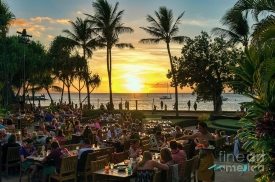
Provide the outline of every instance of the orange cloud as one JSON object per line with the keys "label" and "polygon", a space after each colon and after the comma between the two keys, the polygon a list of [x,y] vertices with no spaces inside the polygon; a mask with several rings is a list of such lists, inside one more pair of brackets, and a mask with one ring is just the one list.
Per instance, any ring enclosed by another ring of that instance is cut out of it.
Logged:
{"label": "orange cloud", "polygon": [[53,23],[54,21],[52,18],[48,17],[37,17],[33,18],[30,18],[31,21],[36,21],[40,22],[44,20],[45,20],[49,21]]}
{"label": "orange cloud", "polygon": [[24,19],[17,19],[13,22],[12,26],[28,26],[32,24],[32,22],[25,21]]}

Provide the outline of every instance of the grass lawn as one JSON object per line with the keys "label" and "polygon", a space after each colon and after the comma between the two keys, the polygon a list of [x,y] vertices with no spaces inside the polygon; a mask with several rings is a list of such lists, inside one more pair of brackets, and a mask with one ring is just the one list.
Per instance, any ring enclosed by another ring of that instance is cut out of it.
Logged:
{"label": "grass lawn", "polygon": [[236,129],[232,129],[225,126],[226,127],[222,127],[218,126],[212,124],[212,121],[206,121],[206,125],[207,124],[209,128],[213,128],[221,130],[229,131],[233,131],[235,132],[238,130]]}
{"label": "grass lawn", "polygon": [[241,127],[245,125],[245,123],[241,122],[237,121],[239,120],[227,119],[219,119],[214,121],[216,122],[216,123],[221,125],[230,126],[237,127]]}

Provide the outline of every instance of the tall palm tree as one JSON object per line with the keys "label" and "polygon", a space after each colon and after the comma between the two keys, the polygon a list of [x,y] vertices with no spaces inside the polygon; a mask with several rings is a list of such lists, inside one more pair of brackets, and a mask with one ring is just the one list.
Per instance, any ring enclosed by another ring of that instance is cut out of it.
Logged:
{"label": "tall palm tree", "polygon": [[107,59],[106,57],[107,67],[108,79],[109,83],[110,101],[111,109],[113,109],[112,86],[112,56],[111,51],[114,46],[118,48],[123,48],[127,47],[132,49],[134,48],[132,44],[128,43],[118,43],[119,41],[119,35],[123,33],[131,33],[134,31],[132,28],[123,26],[122,20],[122,16],[124,12],[124,10],[120,11],[118,11],[118,7],[119,3],[117,2],[113,8],[111,4],[109,4],[107,0],[98,0],[95,2],[93,2],[92,6],[93,6],[95,14],[94,15],[84,14],[86,15],[90,18],[90,22],[93,27],[94,32],[98,35],[98,38],[99,42],[103,43],[107,50]]}
{"label": "tall palm tree", "polygon": [[7,3],[3,2],[0,0],[0,32],[2,37],[4,52],[4,69],[5,79],[4,90],[3,94],[5,99],[4,100],[4,107],[7,107],[8,105],[8,70],[6,56],[6,48],[7,50],[6,43],[6,36],[12,23],[15,19],[15,15],[9,10],[9,7]]}
{"label": "tall palm tree", "polygon": [[155,11],[155,13],[156,19],[151,16],[152,15],[147,15],[146,18],[147,20],[151,25],[147,27],[139,27],[144,30],[154,38],[141,39],[139,43],[148,43],[157,44],[163,40],[166,44],[167,49],[170,62],[172,77],[172,86],[175,87],[176,116],[178,116],[178,85],[175,71],[170,50],[170,42],[181,43],[185,42],[183,41],[188,37],[182,36],[175,36],[178,34],[179,30],[178,26],[180,22],[180,20],[184,14],[184,12],[180,14],[174,23],[173,22],[173,14],[172,10],[170,10],[163,6],[161,6],[160,8],[159,6],[159,11]]}
{"label": "tall palm tree", "polygon": [[[86,19],[82,20],[81,18],[77,18],[75,22],[71,21],[70,22],[72,26],[73,31],[68,30],[66,29],[62,31],[67,34],[68,38],[67,38],[70,45],[71,45],[78,48],[82,48],[83,52],[83,55],[84,59],[93,57],[92,56],[93,50],[96,50],[97,42],[93,37],[93,32],[91,24],[87,21],[89,19]],[[88,80],[85,80],[87,90],[88,102],[88,109],[92,108],[91,107],[90,98],[90,92],[88,82],[89,84]],[[88,61],[87,63],[86,72],[90,72],[89,71]]]}
{"label": "tall palm tree", "polygon": [[250,28],[248,24],[247,16],[243,15],[244,14],[240,11],[237,11],[233,9],[231,9],[227,11],[223,17],[222,17],[220,22],[224,25],[227,26],[227,29],[221,28],[216,27],[211,30],[212,34],[221,36],[223,35],[228,38],[229,38],[229,42],[233,44],[240,43],[242,43],[244,47],[247,47],[249,42],[250,32]]}
{"label": "tall palm tree", "polygon": [[[272,14],[275,13],[275,4],[274,0],[238,0],[238,2],[234,5],[233,9],[237,11],[246,12],[251,12],[252,15],[254,19],[258,23],[254,24],[254,30],[252,34],[252,43],[255,43],[256,41],[260,41],[260,43],[264,43],[271,39],[274,39],[275,35],[275,16]],[[259,22],[259,15],[261,15],[261,19]]]}

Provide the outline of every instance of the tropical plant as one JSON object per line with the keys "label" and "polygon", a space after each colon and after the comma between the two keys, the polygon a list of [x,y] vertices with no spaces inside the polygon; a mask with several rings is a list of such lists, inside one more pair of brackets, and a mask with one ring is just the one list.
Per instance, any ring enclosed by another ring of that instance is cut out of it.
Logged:
{"label": "tropical plant", "polygon": [[[239,11],[249,13],[247,12],[251,12],[254,19],[258,23],[254,24],[254,30],[252,34],[252,43],[259,41],[259,44],[262,44],[269,40],[274,39],[275,35],[275,31],[274,27],[275,17],[273,14],[275,11],[275,4],[274,0],[238,0],[238,2],[233,6],[234,11]],[[261,20],[259,22],[259,16]]]}
{"label": "tropical plant", "polygon": [[125,33],[131,33],[135,30],[129,27],[125,27],[122,22],[122,16],[124,12],[124,10],[118,11],[118,7],[119,3],[117,2],[114,7],[106,0],[98,0],[92,4],[95,14],[93,15],[86,14],[90,19],[89,21],[93,27],[93,29],[94,33],[98,36],[97,38],[100,43],[102,43],[107,50],[106,63],[107,61],[107,69],[109,85],[110,103],[111,109],[115,108],[114,107],[113,103],[112,90],[112,49],[114,46],[118,48],[125,48],[127,47],[132,49],[134,48],[132,44],[128,43],[118,43],[119,41],[119,35]]}
{"label": "tropical plant", "polygon": [[244,127],[245,132],[239,136],[245,141],[243,148],[250,152],[252,156],[261,156],[259,157],[254,157],[249,161],[255,168],[255,170],[259,173],[255,175],[255,180],[263,182],[275,180],[275,129],[275,99],[274,95],[275,91],[275,63],[274,65],[275,57],[274,53],[275,44],[273,41],[269,41],[263,46],[259,46],[251,45],[250,49],[246,51],[246,60],[238,65],[236,68],[230,67],[233,73],[244,79],[240,84],[248,84],[251,88],[244,95],[252,99],[252,101],[241,103],[243,107],[248,108],[248,114],[240,120],[248,124]]}
{"label": "tropical plant", "polygon": [[149,15],[146,16],[146,20],[150,23],[150,26],[146,27],[139,27],[142,29],[152,36],[153,38],[142,39],[141,38],[140,43],[146,43],[157,44],[163,40],[166,44],[167,49],[170,63],[172,76],[172,80],[171,85],[176,88],[175,89],[175,98],[176,116],[178,116],[179,115],[178,110],[178,83],[176,77],[175,68],[173,67],[173,63],[171,54],[170,49],[170,44],[171,42],[178,43],[183,43],[184,41],[187,37],[183,36],[175,36],[178,34],[179,30],[178,26],[182,17],[184,13],[184,12],[180,14],[174,23],[173,22],[173,12],[165,7],[161,6],[158,11],[155,11],[155,13],[156,19]]}
{"label": "tropical plant", "polygon": [[[76,22],[70,21],[73,29],[72,33],[71,31],[66,29],[62,31],[68,36],[67,40],[68,44],[74,47],[78,48],[82,48],[83,52],[83,55],[84,59],[89,58],[93,57],[92,56],[93,51],[96,50],[96,46],[98,46],[98,45],[97,41],[93,38],[93,34],[92,25],[88,22],[88,18],[83,20],[81,18],[77,18]],[[88,80],[85,80],[87,90],[88,102],[88,109],[92,108],[91,107],[90,98],[90,92],[88,82],[89,84]],[[87,61],[86,66],[86,72],[89,72],[89,66]]]}
{"label": "tropical plant", "polygon": [[223,24],[221,25],[227,26],[228,29],[220,28],[216,27],[211,30],[212,34],[220,36],[225,35],[225,37],[229,38],[229,43],[235,44],[240,43],[242,43],[244,47],[247,47],[249,42],[250,30],[250,28],[248,24],[247,16],[243,15],[244,14],[240,11],[237,11],[233,9],[229,9],[222,18],[220,22]]}
{"label": "tropical plant", "polygon": [[0,31],[3,43],[4,57],[4,76],[5,80],[3,90],[3,98],[5,98],[3,103],[4,107],[7,107],[8,105],[8,97],[9,99],[8,92],[8,73],[9,73],[7,64],[6,53],[6,36],[12,23],[15,19],[15,15],[9,10],[9,7],[7,3],[0,1]]}
{"label": "tropical plant", "polygon": [[210,117],[210,115],[208,114],[203,114],[199,116],[198,119],[200,121],[209,121]]}

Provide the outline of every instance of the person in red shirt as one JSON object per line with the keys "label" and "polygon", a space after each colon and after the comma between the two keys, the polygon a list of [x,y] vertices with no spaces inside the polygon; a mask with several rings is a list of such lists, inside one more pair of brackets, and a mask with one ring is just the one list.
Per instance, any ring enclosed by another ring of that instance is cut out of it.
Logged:
{"label": "person in red shirt", "polygon": [[186,154],[184,150],[180,150],[178,149],[178,145],[176,141],[172,140],[171,142],[170,140],[170,146],[173,160],[174,160],[176,164],[181,164],[181,168],[179,172],[179,176],[181,177],[182,173],[183,173],[186,161]]}
{"label": "person in red shirt", "polygon": [[70,156],[70,155],[69,151],[65,148],[60,147],[58,142],[56,141],[51,143],[51,152],[48,156],[43,159],[41,163],[44,164],[45,164],[50,161],[54,161],[55,165],[55,168],[54,166],[50,166],[46,165],[43,167],[42,173],[43,175],[42,182],[47,182],[48,175],[50,174],[54,174],[59,175],[61,166],[62,158]]}

